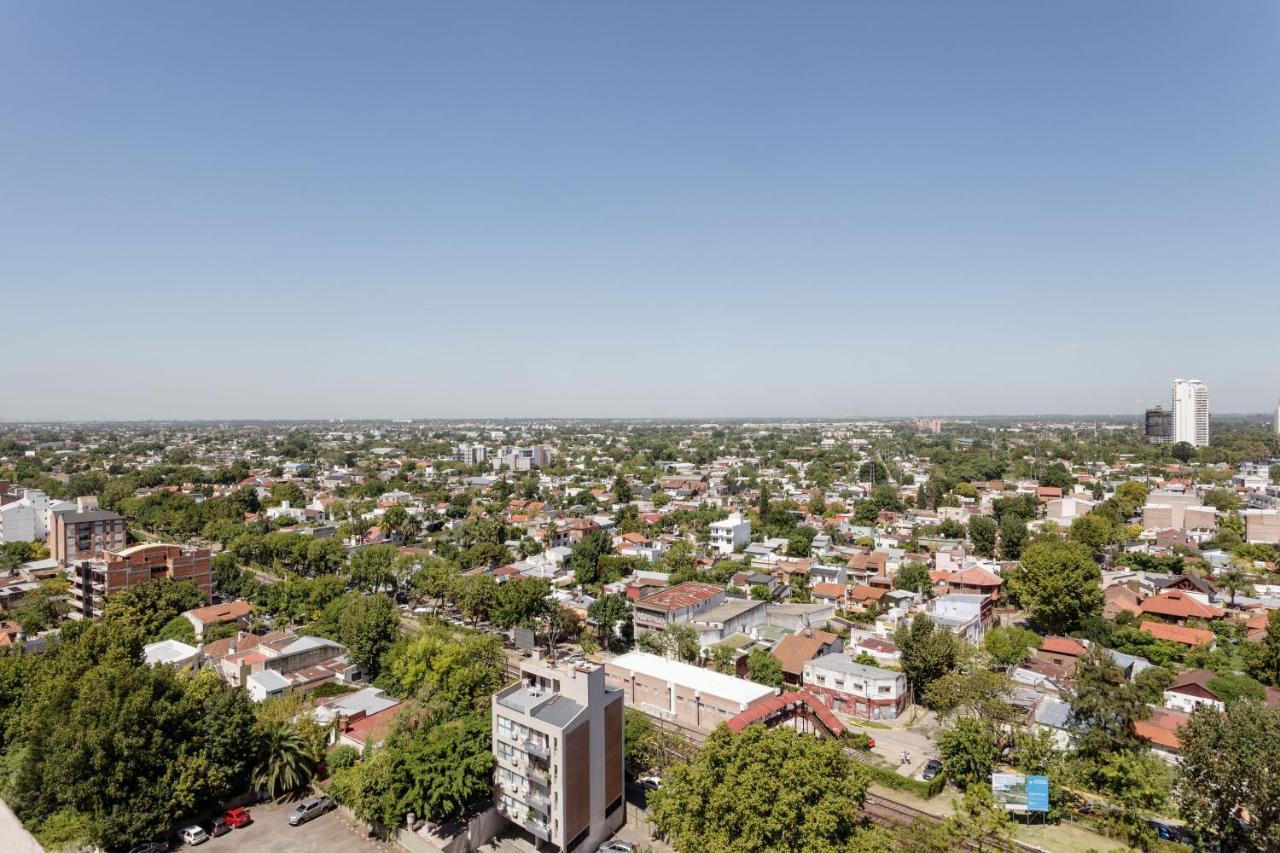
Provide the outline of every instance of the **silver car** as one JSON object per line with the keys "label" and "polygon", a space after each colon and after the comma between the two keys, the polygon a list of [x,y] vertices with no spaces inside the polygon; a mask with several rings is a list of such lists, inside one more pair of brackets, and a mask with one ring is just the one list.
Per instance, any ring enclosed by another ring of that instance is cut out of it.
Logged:
{"label": "silver car", "polygon": [[289,814],[288,821],[291,826],[298,826],[326,812],[336,808],[336,803],[329,795],[305,799]]}

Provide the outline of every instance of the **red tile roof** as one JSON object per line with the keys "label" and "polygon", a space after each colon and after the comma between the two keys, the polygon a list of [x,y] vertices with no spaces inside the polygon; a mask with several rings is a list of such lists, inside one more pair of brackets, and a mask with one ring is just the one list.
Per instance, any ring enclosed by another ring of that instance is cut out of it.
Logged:
{"label": "red tile roof", "polygon": [[761,701],[727,721],[727,725],[732,731],[740,732],[750,725],[765,722],[789,708],[803,703],[835,737],[844,733],[844,726],[829,708],[818,698],[807,692],[792,692],[770,697]]}
{"label": "red tile roof", "polygon": [[975,566],[952,574],[947,580],[949,584],[956,585],[988,587],[993,586],[997,587],[1004,584],[1004,579],[980,567]]}
{"label": "red tile roof", "polygon": [[1047,637],[1042,642],[1040,649],[1051,654],[1067,655],[1077,657],[1082,656],[1088,651],[1083,645],[1074,639],[1063,637]]}
{"label": "red tile roof", "polygon": [[195,609],[187,612],[204,625],[216,624],[230,621],[247,616],[251,613],[251,604],[246,601],[234,601],[219,604],[215,604]]}
{"label": "red tile roof", "polygon": [[1160,639],[1192,646],[1212,643],[1216,636],[1210,631],[1190,628],[1151,621],[1140,624],[1140,630],[1150,634]]}
{"label": "red tile roof", "polygon": [[694,581],[689,581],[642,598],[636,603],[647,608],[668,611],[694,606],[724,593],[724,589],[718,586]]}
{"label": "red tile roof", "polygon": [[1173,590],[1156,596],[1152,596],[1142,601],[1140,605],[1141,613],[1152,614],[1180,619],[1193,618],[1212,619],[1225,617],[1225,610],[1203,603],[1182,590]]}

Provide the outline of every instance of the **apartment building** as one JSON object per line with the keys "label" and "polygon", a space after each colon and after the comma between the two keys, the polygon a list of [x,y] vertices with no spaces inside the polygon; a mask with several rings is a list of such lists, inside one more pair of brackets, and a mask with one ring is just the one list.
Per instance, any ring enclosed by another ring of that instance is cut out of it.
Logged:
{"label": "apartment building", "polygon": [[485,463],[487,455],[487,447],[482,444],[459,444],[454,448],[453,457],[454,461],[461,462],[468,465],[476,465]]}
{"label": "apartment building", "polygon": [[1251,544],[1280,544],[1280,510],[1272,509],[1250,509],[1243,512],[1246,526],[1246,541]]}
{"label": "apartment building", "polygon": [[493,749],[497,762],[495,800],[499,810],[512,823],[535,838],[539,848],[566,852],[593,851],[625,824],[624,767],[624,703],[622,691],[607,685],[605,671],[597,664],[555,662],[540,656],[521,662],[521,679],[492,697]]}
{"label": "apartment building", "polygon": [[739,513],[733,513],[727,518],[710,524],[710,547],[713,552],[723,555],[732,555],[737,549],[749,543],[751,538],[751,522]]}
{"label": "apartment building", "polygon": [[104,551],[100,558],[79,560],[66,568],[71,583],[68,600],[72,613],[84,617],[99,616],[106,601],[111,595],[162,578],[193,582],[206,598],[210,597],[212,582],[210,551],[203,549],[189,548],[173,544],[154,543]]}
{"label": "apartment building", "polygon": [[775,695],[776,691],[770,687],[656,655],[635,650],[605,663],[605,672],[609,685],[622,689],[627,705],[655,717],[676,722],[689,728],[709,732],[719,724]]}
{"label": "apartment building", "polygon": [[97,559],[105,552],[119,551],[127,547],[125,519],[116,513],[92,508],[82,499],[78,499],[76,510],[58,511],[51,513],[49,525],[48,541],[51,557],[63,565],[70,565],[79,561]]}
{"label": "apartment building", "polygon": [[1171,412],[1158,405],[1153,408],[1147,409],[1145,413],[1145,426],[1144,433],[1148,443],[1157,444],[1171,443],[1173,439],[1173,416]]}
{"label": "apartment building", "polygon": [[1208,446],[1210,437],[1210,418],[1207,386],[1200,380],[1175,379],[1172,385],[1172,408],[1173,442],[1185,442],[1197,447]]}
{"label": "apartment building", "polygon": [[683,623],[723,603],[726,598],[726,590],[715,585],[693,581],[689,581],[642,598],[635,603],[633,616],[636,635],[648,631],[661,631],[671,624]]}
{"label": "apartment building", "polygon": [[44,541],[48,539],[51,512],[73,510],[77,507],[75,503],[50,499],[43,491],[36,489],[19,489],[15,496],[0,503],[0,543]]}
{"label": "apartment building", "polygon": [[837,713],[845,713],[864,719],[893,719],[902,714],[911,704],[906,676],[900,672],[855,663],[844,653],[830,653],[803,664],[802,681],[804,688],[828,702]]}

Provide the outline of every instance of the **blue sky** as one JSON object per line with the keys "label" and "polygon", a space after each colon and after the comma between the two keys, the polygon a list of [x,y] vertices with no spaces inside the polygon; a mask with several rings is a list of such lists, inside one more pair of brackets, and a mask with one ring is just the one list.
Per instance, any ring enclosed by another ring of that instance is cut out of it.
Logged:
{"label": "blue sky", "polygon": [[865,3],[99,3],[0,1],[0,312],[8,344],[0,369],[0,418],[602,416],[778,416],[1136,411],[1166,397],[1175,375],[1208,381],[1215,412],[1264,411],[1280,396],[1280,8],[1275,2]]}

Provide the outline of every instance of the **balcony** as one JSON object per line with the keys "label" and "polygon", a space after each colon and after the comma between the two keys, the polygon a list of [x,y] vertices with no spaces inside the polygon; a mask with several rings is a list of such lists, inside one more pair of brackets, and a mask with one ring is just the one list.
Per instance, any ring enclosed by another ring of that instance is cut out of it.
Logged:
{"label": "balcony", "polygon": [[530,763],[523,771],[526,778],[545,787],[549,787],[549,777],[546,772]]}
{"label": "balcony", "polygon": [[522,750],[531,755],[544,759],[549,758],[549,753],[545,745],[538,741],[531,739],[527,739],[519,744]]}
{"label": "balcony", "polygon": [[526,818],[520,824],[537,837],[545,841],[550,841],[550,828],[548,824],[535,818]]}
{"label": "balcony", "polygon": [[547,796],[532,789],[531,789],[524,796],[525,802],[542,812],[549,812],[550,808],[550,801]]}

